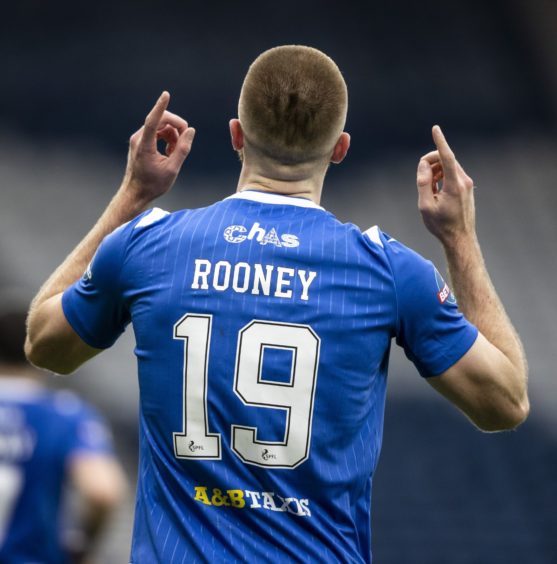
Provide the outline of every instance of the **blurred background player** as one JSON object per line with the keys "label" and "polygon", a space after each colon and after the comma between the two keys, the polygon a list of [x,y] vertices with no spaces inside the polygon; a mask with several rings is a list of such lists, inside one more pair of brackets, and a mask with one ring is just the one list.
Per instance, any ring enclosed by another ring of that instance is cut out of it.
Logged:
{"label": "blurred background player", "polygon": [[[24,562],[61,564],[68,562],[92,562],[92,552],[109,516],[121,500],[125,487],[123,473],[114,455],[109,431],[106,424],[97,412],[71,392],[49,390],[38,381],[38,372],[27,363],[23,352],[26,310],[4,302],[0,307],[0,562],[8,564]],[[67,521],[64,509],[70,509],[72,519]],[[70,504],[63,493],[72,493]]]}

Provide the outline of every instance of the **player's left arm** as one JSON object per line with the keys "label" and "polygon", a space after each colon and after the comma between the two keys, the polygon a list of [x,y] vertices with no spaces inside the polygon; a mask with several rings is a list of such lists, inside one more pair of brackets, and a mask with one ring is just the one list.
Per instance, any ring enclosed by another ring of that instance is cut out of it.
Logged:
{"label": "player's left arm", "polygon": [[[190,152],[195,132],[184,119],[166,110],[171,96],[164,91],[146,118],[144,126],[131,136],[126,172],[121,186],[93,228],[44,284],[32,302],[28,317],[25,350],[28,360],[39,367],[63,374],[70,373],[102,350],[88,345],[79,336],[68,322],[62,308],[62,293],[72,284],[78,280],[85,270],[104,237],[148,208],[152,201],[170,190],[186,157]],[[157,141],[161,139],[166,142],[166,155],[158,153]]]}
{"label": "player's left arm", "polygon": [[529,409],[526,387],[526,367],[515,366],[509,358],[480,332],[474,344],[464,356],[445,372],[438,376],[427,378],[428,383],[462,411],[483,431],[497,431],[515,428],[526,419]]}
{"label": "player's left arm", "polygon": [[426,227],[443,245],[454,292],[458,300],[460,309],[466,317],[480,332],[475,342],[465,355],[442,374],[427,380],[432,386],[462,410],[482,429],[489,431],[513,428],[525,420],[529,411],[527,388],[527,362],[521,341],[509,318],[488,274],[476,233],[473,182],[459,164],[439,127],[434,126],[433,137],[437,149],[422,157],[418,166],[417,179],[419,206]]}

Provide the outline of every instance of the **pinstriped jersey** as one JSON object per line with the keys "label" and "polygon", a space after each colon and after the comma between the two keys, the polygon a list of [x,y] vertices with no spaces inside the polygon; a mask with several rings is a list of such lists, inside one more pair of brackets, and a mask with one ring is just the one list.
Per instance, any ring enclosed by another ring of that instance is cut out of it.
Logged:
{"label": "pinstriped jersey", "polygon": [[131,320],[134,328],[140,392],[140,466],[131,559],[133,563],[234,562],[371,562],[371,484],[381,445],[388,359],[393,337],[425,378],[441,374],[460,359],[474,342],[478,331],[463,318],[447,285],[430,262],[374,227],[363,233],[354,225],[341,223],[330,213],[309,200],[246,190],[206,208],[167,213],[155,207],[106,237],[82,279],[63,293],[63,308],[68,321],[84,341],[95,348],[109,348]]}

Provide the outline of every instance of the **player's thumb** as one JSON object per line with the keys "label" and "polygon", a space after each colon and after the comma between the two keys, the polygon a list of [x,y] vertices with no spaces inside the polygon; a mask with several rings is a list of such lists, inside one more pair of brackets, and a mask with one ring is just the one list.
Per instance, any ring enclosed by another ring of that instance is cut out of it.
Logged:
{"label": "player's thumb", "polygon": [[433,175],[432,169],[429,163],[425,159],[421,159],[419,162],[417,172],[417,186],[419,191],[432,185]]}
{"label": "player's thumb", "polygon": [[417,185],[419,202],[418,203],[420,209],[423,210],[430,204],[433,199],[433,192],[432,188],[433,180],[433,172],[431,166],[427,160],[421,159],[419,162],[417,172]]}

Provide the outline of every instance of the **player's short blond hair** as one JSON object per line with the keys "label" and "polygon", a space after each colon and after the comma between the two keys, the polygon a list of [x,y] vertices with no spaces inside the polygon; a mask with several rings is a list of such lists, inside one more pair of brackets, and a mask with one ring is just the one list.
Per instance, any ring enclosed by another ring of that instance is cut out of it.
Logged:
{"label": "player's short blond hair", "polygon": [[247,142],[265,155],[283,164],[299,164],[326,156],[334,147],[345,125],[348,101],[346,84],[339,69],[332,59],[317,49],[299,45],[278,46],[261,54],[250,66],[242,87],[239,103],[239,117]]}

